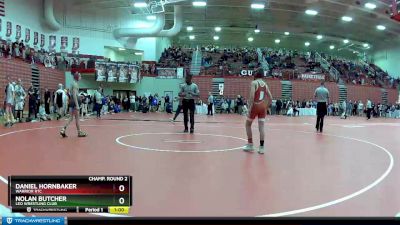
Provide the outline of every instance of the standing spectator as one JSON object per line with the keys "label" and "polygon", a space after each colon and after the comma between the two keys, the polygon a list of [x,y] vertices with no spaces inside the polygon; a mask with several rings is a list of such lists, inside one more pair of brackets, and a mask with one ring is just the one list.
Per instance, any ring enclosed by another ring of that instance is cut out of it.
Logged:
{"label": "standing spectator", "polygon": [[129,98],[130,110],[131,111],[135,112],[136,111],[135,107],[135,103],[136,99],[135,94],[134,96],[133,92]]}
{"label": "standing spectator", "polygon": [[17,121],[22,122],[23,115],[24,103],[26,95],[25,91],[23,87],[21,79],[18,79],[18,82],[16,86],[15,87],[15,108]]}
{"label": "standing spectator", "polygon": [[371,117],[371,113],[373,108],[372,105],[372,101],[371,103],[370,99],[367,99],[366,107],[367,113],[367,119],[368,121]]}
{"label": "standing spectator", "polygon": [[364,105],[363,104],[361,100],[360,100],[358,104],[358,116],[363,116]]}
{"label": "standing spectator", "polygon": [[244,104],[243,101],[242,97],[239,95],[238,94],[237,103],[237,110],[238,114],[242,115],[242,109]]}
{"label": "standing spectator", "polygon": [[170,98],[168,94],[167,93],[165,97],[164,101],[165,99],[164,107],[166,108],[168,104],[169,106],[170,102]]}
{"label": "standing spectator", "polygon": [[327,88],[326,88],[324,84],[326,82],[322,81],[321,84],[321,86],[316,89],[315,92],[314,97],[316,98],[317,104],[317,115],[316,130],[322,133],[323,132],[324,118],[324,117],[327,113],[327,102],[329,102],[329,92]]}
{"label": "standing spectator", "polygon": [[347,119],[347,104],[345,100],[342,102],[342,112],[341,119]]}
{"label": "standing spectator", "polygon": [[99,86],[97,90],[95,91],[94,95],[95,109],[97,113],[97,117],[95,118],[100,119],[101,115],[101,111],[103,106],[103,98],[101,92],[102,92],[102,88]]}
{"label": "standing spectator", "polygon": [[276,114],[279,115],[280,115],[280,112],[282,108],[282,102],[279,98],[276,102]]}
{"label": "standing spectator", "polygon": [[213,115],[213,109],[214,97],[211,92],[209,92],[208,101],[208,111],[207,115]]}
{"label": "standing spectator", "polygon": [[37,92],[33,85],[33,83],[31,83],[31,85],[29,89],[28,90],[29,105],[29,109],[28,118],[31,119],[32,119],[32,113],[34,117],[36,120],[37,116],[37,106],[36,101],[37,103],[37,97],[36,92]]}
{"label": "standing spectator", "polygon": [[51,94],[49,90],[48,89],[47,87],[45,90],[44,96],[45,100],[45,111],[48,116],[50,113],[50,108]]}
{"label": "standing spectator", "polygon": [[6,124],[4,124],[8,127],[11,127],[15,122],[12,111],[14,107],[15,103],[15,82],[11,82],[11,78],[7,76],[8,84],[6,88],[6,93],[5,116]]}
{"label": "standing spectator", "polygon": [[56,110],[57,114],[56,116],[57,120],[64,116],[65,112],[65,108],[67,103],[67,95],[63,88],[63,85],[61,84],[58,85],[58,89],[55,93],[54,100],[54,106]]}

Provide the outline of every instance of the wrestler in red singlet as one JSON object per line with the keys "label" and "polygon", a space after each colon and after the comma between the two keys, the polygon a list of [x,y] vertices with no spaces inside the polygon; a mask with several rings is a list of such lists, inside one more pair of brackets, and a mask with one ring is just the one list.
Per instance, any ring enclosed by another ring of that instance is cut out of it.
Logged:
{"label": "wrestler in red singlet", "polygon": [[256,82],[256,88],[253,101],[252,107],[249,114],[248,119],[253,120],[254,120],[257,116],[259,120],[265,120],[267,108],[267,106],[265,101],[267,90],[268,92],[266,83],[262,80],[258,79],[253,82]]}
{"label": "wrestler in red singlet", "polygon": [[254,119],[258,117],[259,130],[260,134],[260,145],[258,151],[259,154],[264,154],[264,127],[265,119],[267,112],[267,96],[272,101],[272,96],[268,87],[266,83],[262,79],[264,75],[264,71],[262,69],[258,69],[255,74],[255,79],[252,83],[249,102],[249,114],[246,123],[246,131],[248,138],[248,143],[243,150],[247,152],[251,152],[254,151],[252,133],[251,126]]}

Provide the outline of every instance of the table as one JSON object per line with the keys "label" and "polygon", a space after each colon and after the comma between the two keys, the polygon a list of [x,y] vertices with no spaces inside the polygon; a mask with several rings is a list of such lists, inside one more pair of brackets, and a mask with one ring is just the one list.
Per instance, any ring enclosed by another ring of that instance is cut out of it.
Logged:
{"label": "table", "polygon": [[299,110],[299,116],[316,116],[316,109],[314,108],[301,108],[297,109]]}
{"label": "table", "polygon": [[[196,112],[194,113],[199,114],[207,114],[208,112],[208,105],[206,104],[202,104],[204,105],[196,105]],[[213,104],[213,114],[215,114],[215,108]]]}

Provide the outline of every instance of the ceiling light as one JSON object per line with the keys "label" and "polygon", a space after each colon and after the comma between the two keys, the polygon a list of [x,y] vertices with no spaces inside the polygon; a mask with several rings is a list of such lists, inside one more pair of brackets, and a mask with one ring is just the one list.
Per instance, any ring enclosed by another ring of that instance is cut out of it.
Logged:
{"label": "ceiling light", "polygon": [[342,42],[346,44],[350,42],[349,41],[348,39],[344,39],[346,40],[342,40],[344,41]]}
{"label": "ceiling light", "polygon": [[318,35],[315,37],[319,40],[320,40],[324,37],[322,35]]}
{"label": "ceiling light", "polygon": [[145,18],[147,18],[147,20],[156,20],[156,16],[154,15],[149,15]]}
{"label": "ceiling light", "polygon": [[254,32],[256,33],[260,33],[260,29],[255,29]]}
{"label": "ceiling light", "polygon": [[143,55],[143,52],[136,52],[133,54],[138,55]]}
{"label": "ceiling light", "polygon": [[143,1],[137,1],[139,2],[135,2],[134,5],[135,8],[143,8],[147,7],[147,3]]}
{"label": "ceiling light", "polygon": [[290,33],[288,32],[284,32],[284,33],[287,37]]}
{"label": "ceiling light", "polygon": [[352,21],[354,19],[351,17],[347,16],[343,16],[342,19],[343,21],[348,22]]}
{"label": "ceiling light", "polygon": [[249,42],[253,42],[254,38],[253,37],[249,37],[248,40]]}
{"label": "ceiling light", "polygon": [[215,27],[215,31],[218,32],[222,31],[221,30],[221,27]]}
{"label": "ceiling light", "polygon": [[207,5],[206,1],[194,1],[192,2],[193,6],[199,7],[203,7]]}
{"label": "ceiling light", "polygon": [[379,30],[385,30],[386,28],[386,27],[382,25],[378,25],[377,28]]}
{"label": "ceiling light", "polygon": [[195,38],[195,36],[194,35],[190,35],[189,38],[190,40],[194,40]]}
{"label": "ceiling light", "polygon": [[127,49],[121,48],[117,48],[121,51],[125,51]]}
{"label": "ceiling light", "polygon": [[252,5],[251,3],[251,8],[254,9],[264,9],[265,8],[265,4],[259,3],[253,3]]}
{"label": "ceiling light", "polygon": [[213,39],[215,40],[219,40],[219,36],[214,36]]}
{"label": "ceiling light", "polygon": [[364,6],[369,9],[374,9],[378,6],[374,5],[376,4],[370,3],[369,2],[364,5]]}
{"label": "ceiling light", "polygon": [[332,50],[336,47],[333,45],[331,45],[330,48]]}
{"label": "ceiling light", "polygon": [[318,14],[318,12],[314,10],[307,10],[304,12],[308,15],[310,15],[314,16]]}
{"label": "ceiling light", "polygon": [[281,43],[280,42],[280,39],[276,39],[275,42],[277,44]]}
{"label": "ceiling light", "polygon": [[309,42],[305,42],[305,46],[308,46],[306,47],[310,46],[310,43]]}
{"label": "ceiling light", "polygon": [[188,32],[193,31],[193,27],[192,26],[188,26],[187,29],[187,31],[190,31]]}
{"label": "ceiling light", "polygon": [[363,46],[364,47],[366,48],[370,46],[369,45],[368,43],[364,43]]}

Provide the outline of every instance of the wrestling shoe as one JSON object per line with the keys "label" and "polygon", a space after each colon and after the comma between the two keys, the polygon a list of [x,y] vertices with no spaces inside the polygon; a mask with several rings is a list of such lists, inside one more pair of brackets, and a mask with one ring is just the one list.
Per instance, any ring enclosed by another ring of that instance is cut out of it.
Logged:
{"label": "wrestling shoe", "polygon": [[260,154],[264,154],[265,152],[265,147],[263,146],[259,146],[258,153]]}
{"label": "wrestling shoe", "polygon": [[243,147],[243,151],[248,152],[253,152],[254,151],[254,147],[253,144],[247,144]]}

